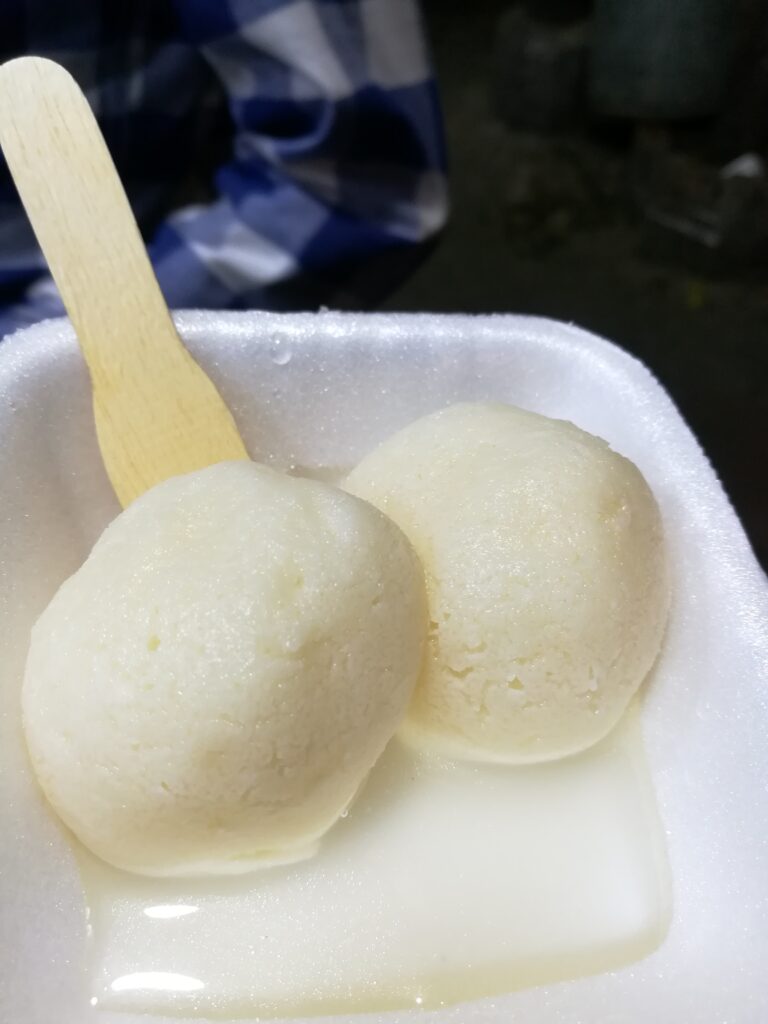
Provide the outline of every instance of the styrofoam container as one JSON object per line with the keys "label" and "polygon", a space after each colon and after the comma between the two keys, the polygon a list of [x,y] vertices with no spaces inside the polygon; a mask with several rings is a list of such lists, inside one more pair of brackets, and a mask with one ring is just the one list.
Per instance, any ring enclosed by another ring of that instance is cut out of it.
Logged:
{"label": "styrofoam container", "polygon": [[[220,313],[180,313],[176,321],[189,348],[220,387],[254,456],[279,466],[348,467],[378,442],[422,414],[462,399],[498,399],[562,418],[604,438],[639,465],[660,500],[671,554],[675,597],[662,657],[644,699],[643,728],[672,870],[674,907],[671,931],[657,952],[626,969],[428,1013],[420,1010],[334,1020],[437,1024],[647,1024],[764,1024],[768,1019],[768,585],[715,475],[668,396],[642,365],[611,344],[570,326],[524,317]],[[68,322],[42,323],[0,344],[0,1024],[130,1024],[151,1018],[91,1011],[82,962],[86,924],[72,851],[33,787],[22,746],[18,696],[30,627],[60,582],[76,569],[107,522],[119,511],[95,446],[88,378]]]}

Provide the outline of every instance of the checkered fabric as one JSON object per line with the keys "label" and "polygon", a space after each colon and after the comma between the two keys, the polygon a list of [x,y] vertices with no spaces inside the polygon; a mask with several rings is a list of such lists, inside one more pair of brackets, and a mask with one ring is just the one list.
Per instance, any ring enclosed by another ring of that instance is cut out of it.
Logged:
{"label": "checkered fabric", "polygon": [[[171,307],[246,308],[311,308],[353,288],[360,269],[384,256],[404,259],[443,225],[447,211],[444,150],[438,99],[415,0],[4,0],[0,6],[0,61],[26,52],[47,56],[66,66],[84,89],[98,118],[144,234],[164,294]],[[63,312],[5,167],[0,163],[0,337],[18,327]]]}

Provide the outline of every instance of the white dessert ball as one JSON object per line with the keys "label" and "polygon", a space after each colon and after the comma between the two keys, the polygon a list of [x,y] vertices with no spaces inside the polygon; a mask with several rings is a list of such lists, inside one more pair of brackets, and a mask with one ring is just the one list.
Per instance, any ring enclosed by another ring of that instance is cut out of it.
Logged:
{"label": "white dessert ball", "polygon": [[34,627],[23,687],[24,726],[31,759],[43,791],[58,814],[90,850],[117,867],[152,875],[187,875],[246,871],[270,858],[289,859],[312,845],[342,814],[401,721],[421,666],[426,629],[426,602],[422,569],[399,528],[372,506],[329,485],[285,476],[249,462],[232,462],[168,480],[133,502],[106,530],[81,568],[62,586]]}
{"label": "white dessert ball", "polygon": [[601,440],[568,423],[499,404],[459,404],[412,423],[363,459],[344,483],[348,490],[378,506],[404,530],[421,558],[426,572],[431,619],[427,662],[410,707],[404,735],[450,755],[510,763],[546,761],[581,751],[600,740],[617,723],[659,652],[668,608],[669,592],[661,520],[656,502],[640,471]]}

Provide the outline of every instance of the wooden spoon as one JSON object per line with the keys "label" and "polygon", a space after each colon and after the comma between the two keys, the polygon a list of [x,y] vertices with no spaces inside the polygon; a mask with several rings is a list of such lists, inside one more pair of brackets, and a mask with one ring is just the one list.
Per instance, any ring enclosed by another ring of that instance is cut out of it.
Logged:
{"label": "wooden spoon", "polygon": [[89,104],[69,72],[50,60],[25,56],[0,66],[0,144],[32,225],[71,320],[90,371],[97,435],[107,473],[123,507],[149,488],[167,478],[225,460],[247,459],[247,453],[231,414],[212,382],[182,345],[159,288],[122,185]]}

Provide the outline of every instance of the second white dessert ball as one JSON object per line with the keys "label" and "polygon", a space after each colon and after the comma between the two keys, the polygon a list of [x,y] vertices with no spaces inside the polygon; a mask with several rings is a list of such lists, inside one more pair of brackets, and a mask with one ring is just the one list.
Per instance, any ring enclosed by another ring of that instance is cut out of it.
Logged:
{"label": "second white dessert ball", "polygon": [[157,876],[245,871],[266,860],[296,856],[332,825],[353,797],[403,717],[419,671],[426,629],[426,602],[422,570],[408,541],[395,525],[372,506],[326,484],[286,477],[251,462],[225,463],[160,484],[132,504],[107,528],[83,566],[62,586],[34,628],[23,688],[24,727],[33,765],[44,792],[61,817],[91,850],[116,866]]}
{"label": "second white dessert ball", "polygon": [[409,710],[406,734],[449,754],[510,763],[540,762],[578,752],[597,742],[615,725],[651,667],[660,647],[668,606],[668,583],[660,515],[655,499],[638,469],[604,442],[570,424],[499,404],[458,404],[411,424],[361,461],[344,486],[376,505],[401,526],[424,562],[431,617],[427,665]]}

